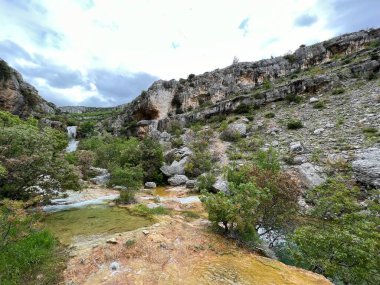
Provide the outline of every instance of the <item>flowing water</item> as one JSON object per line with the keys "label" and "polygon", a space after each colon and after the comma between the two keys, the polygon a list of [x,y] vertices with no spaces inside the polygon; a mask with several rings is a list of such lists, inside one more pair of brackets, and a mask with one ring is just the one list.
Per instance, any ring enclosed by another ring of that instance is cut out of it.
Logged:
{"label": "flowing water", "polygon": [[80,141],[76,140],[77,132],[77,126],[68,126],[67,129],[67,131],[69,139],[69,143],[66,149],[66,152],[72,152],[76,151],[78,146],[79,142]]}
{"label": "flowing water", "polygon": [[130,215],[127,209],[102,205],[95,206],[90,206],[78,209],[74,209],[47,214],[44,221],[48,229],[64,244],[70,244],[74,236],[86,236],[107,234],[123,232],[134,230],[138,228],[149,226],[154,223],[151,219],[143,217]]}

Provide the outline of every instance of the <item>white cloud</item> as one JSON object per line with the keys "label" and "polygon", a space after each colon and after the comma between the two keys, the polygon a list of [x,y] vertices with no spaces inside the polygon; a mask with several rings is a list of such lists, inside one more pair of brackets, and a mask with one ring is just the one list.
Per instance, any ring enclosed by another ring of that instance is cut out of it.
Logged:
{"label": "white cloud", "polygon": [[[40,0],[39,4],[46,13],[38,13],[34,10],[27,14],[12,15],[9,11],[13,5],[0,3],[0,40],[10,39],[23,47],[30,53],[38,53],[55,62],[56,66],[63,65],[69,69],[78,70],[83,76],[93,69],[117,70],[118,74],[130,74],[141,72],[165,79],[184,77],[191,73],[197,74],[231,65],[234,55],[242,61],[252,61],[279,55],[295,49],[300,45],[325,40],[335,35],[337,31],[327,25],[331,12],[325,10],[331,7],[327,4],[322,5],[318,0],[273,0],[261,1],[243,0],[237,1],[207,0],[180,1],[158,0],[100,0],[88,1],[66,0]],[[45,39],[43,44],[35,40],[28,31],[27,23],[38,23],[37,27],[43,25],[58,34]],[[81,88],[68,91],[53,90],[75,101],[94,96],[95,89]],[[313,25],[295,26],[295,19],[299,19],[304,15],[313,15]],[[8,11],[1,9],[2,4]]]}

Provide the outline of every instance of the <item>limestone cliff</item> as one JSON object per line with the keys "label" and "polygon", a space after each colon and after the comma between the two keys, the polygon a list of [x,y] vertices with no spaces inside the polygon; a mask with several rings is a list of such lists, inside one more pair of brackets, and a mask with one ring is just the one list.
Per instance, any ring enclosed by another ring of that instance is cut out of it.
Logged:
{"label": "limestone cliff", "polygon": [[38,117],[51,113],[56,113],[56,108],[54,104],[46,101],[39,95],[37,90],[31,85],[23,80],[23,77],[16,70],[12,68],[4,61],[0,58],[0,110],[8,111],[21,117],[27,117],[31,115]]}
{"label": "limestone cliff", "polygon": [[292,54],[254,62],[248,62],[236,63],[228,67],[199,75],[191,75],[186,79],[165,81],[160,80],[155,83],[132,102],[124,106],[124,110],[118,117],[107,122],[113,129],[115,133],[123,132],[129,126],[131,121],[152,120],[158,121],[158,128],[162,130],[170,119],[174,118],[184,122],[198,120],[222,113],[232,112],[241,105],[262,105],[284,98],[288,95],[299,95],[329,90],[339,85],[341,79],[367,75],[378,72],[380,65],[379,57],[380,49],[376,44],[380,39],[380,29],[365,30],[336,37],[327,41],[309,46],[302,45]]}

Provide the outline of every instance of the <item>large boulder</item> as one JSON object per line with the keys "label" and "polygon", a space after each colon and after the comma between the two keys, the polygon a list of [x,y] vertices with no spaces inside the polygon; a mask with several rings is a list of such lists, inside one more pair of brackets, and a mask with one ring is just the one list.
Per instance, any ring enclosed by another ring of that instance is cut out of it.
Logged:
{"label": "large boulder", "polygon": [[145,184],[145,188],[152,189],[156,188],[156,183],[154,182],[146,182]]}
{"label": "large boulder", "polygon": [[308,188],[312,188],[318,186],[322,184],[326,181],[326,179],[321,168],[312,164],[307,162],[297,166],[297,171],[298,169],[299,176],[304,185]]}
{"label": "large boulder", "polygon": [[95,167],[91,167],[90,169],[91,171],[96,173],[97,175],[93,178],[90,179],[91,182],[98,185],[106,185],[109,181],[110,178],[110,174],[107,169],[99,168]]}
{"label": "large boulder", "polygon": [[216,181],[212,186],[212,190],[215,192],[222,192],[227,193],[228,191],[228,182],[221,177],[218,177]]}
{"label": "large boulder", "polygon": [[174,176],[168,179],[169,184],[172,186],[177,186],[186,184],[186,183],[188,180],[187,176],[183,175],[174,175]]}
{"label": "large boulder", "polygon": [[364,150],[358,151],[356,159],[352,163],[352,168],[354,172],[356,179],[360,182],[366,185],[371,187],[380,188],[380,148],[370,148]]}
{"label": "large boulder", "polygon": [[221,134],[221,138],[224,140],[229,141],[233,141],[237,139],[237,138],[244,137],[247,135],[247,125],[244,123],[237,122],[239,123],[234,123],[229,125],[226,130],[224,130]]}
{"label": "large boulder", "polygon": [[187,157],[185,157],[180,160],[181,161],[173,161],[171,165],[165,165],[160,168],[161,172],[165,175],[169,177],[176,175],[183,175],[185,172],[185,165],[187,161]]}

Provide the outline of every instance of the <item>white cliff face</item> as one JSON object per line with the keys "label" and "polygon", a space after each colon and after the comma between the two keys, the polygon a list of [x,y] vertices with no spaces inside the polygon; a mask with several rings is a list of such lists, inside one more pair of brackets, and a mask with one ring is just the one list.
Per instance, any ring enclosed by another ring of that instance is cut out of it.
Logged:
{"label": "white cliff face", "polygon": [[76,140],[77,132],[77,126],[69,126],[68,128],[67,126],[67,131],[69,139],[69,143],[66,149],[66,153],[67,151],[68,153],[76,151],[78,146],[79,142],[80,141]]}

